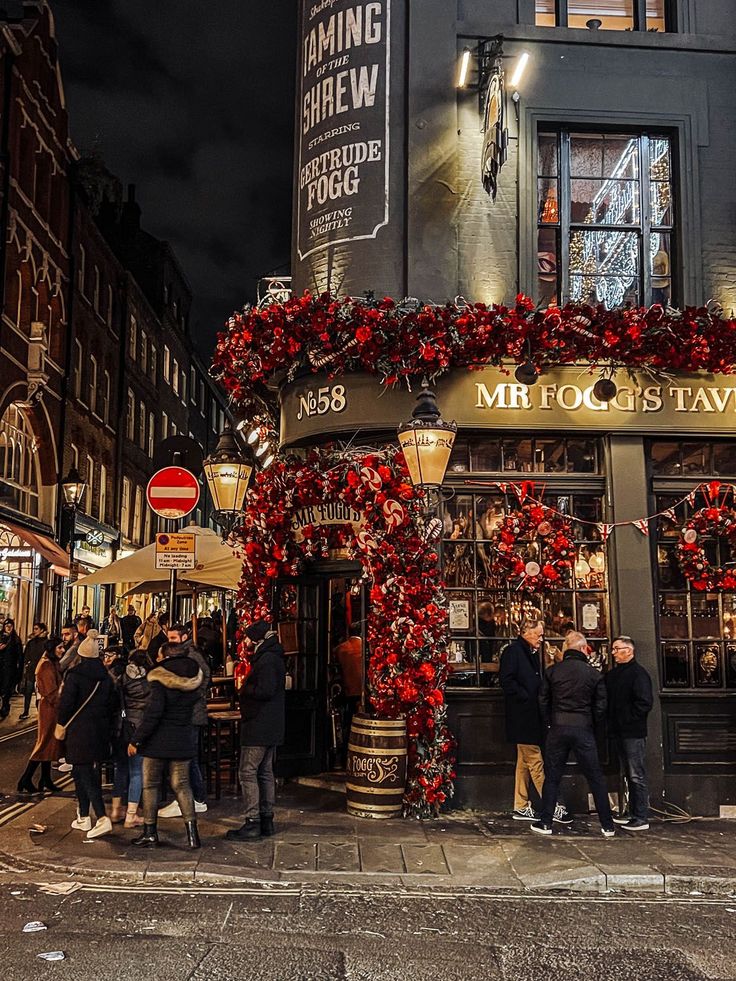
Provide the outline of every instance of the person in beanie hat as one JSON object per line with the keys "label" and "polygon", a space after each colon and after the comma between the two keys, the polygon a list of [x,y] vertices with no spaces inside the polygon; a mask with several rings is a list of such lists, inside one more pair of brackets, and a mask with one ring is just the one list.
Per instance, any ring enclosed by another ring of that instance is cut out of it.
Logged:
{"label": "person in beanie hat", "polygon": [[240,828],[226,832],[226,839],[241,841],[273,836],[274,832],[275,781],[273,768],[276,748],[283,743],[285,727],[285,686],[286,672],[283,648],[270,624],[264,620],[259,620],[246,627],[244,634],[253,651],[250,657],[250,670],[239,692],[241,719],[241,750],[239,772],[245,807],[245,822]]}
{"label": "person in beanie hat", "polygon": [[[80,661],[66,672],[58,706],[58,723],[66,727],[65,744],[65,758],[73,767],[73,774],[78,802],[78,816],[71,826],[77,830],[86,831],[89,839],[112,832],[112,823],[106,813],[102,793],[100,763],[110,758],[110,739],[116,699],[113,682],[101,660],[96,630],[91,629],[79,646],[77,652]],[[97,820],[93,827],[90,815],[90,807],[94,810]]]}

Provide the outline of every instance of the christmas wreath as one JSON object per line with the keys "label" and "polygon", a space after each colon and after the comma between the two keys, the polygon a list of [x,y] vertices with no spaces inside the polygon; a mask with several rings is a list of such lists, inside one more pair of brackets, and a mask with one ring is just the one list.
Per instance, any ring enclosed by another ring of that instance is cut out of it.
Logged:
{"label": "christmas wreath", "polygon": [[[515,582],[516,587],[528,590],[552,590],[564,588],[569,584],[574,560],[574,547],[570,522],[559,513],[537,502],[530,502],[507,514],[491,541],[495,551],[494,559],[495,571]],[[539,547],[538,559],[523,556],[520,544],[536,542]]]}
{"label": "christmas wreath", "polygon": [[[368,679],[370,705],[378,718],[406,717],[409,743],[407,788],[404,799],[405,812],[417,817],[432,815],[453,793],[455,742],[447,727],[444,691],[448,673],[447,660],[448,606],[438,571],[436,528],[424,520],[423,496],[412,487],[403,454],[391,447],[379,451],[314,449],[305,458],[279,457],[258,475],[248,494],[244,521],[239,534],[245,564],[237,601],[241,622],[246,623],[261,616],[272,619],[272,587],[276,580],[301,574],[310,561],[328,556],[332,548],[348,548],[350,557],[362,561],[364,581],[371,586],[366,638],[370,648]],[[322,524],[319,519],[334,516],[338,503],[361,515],[358,524]]]}
{"label": "christmas wreath", "polygon": [[718,502],[717,498],[691,516],[682,528],[675,550],[676,557],[681,571],[694,589],[700,591],[736,591],[736,568],[727,568],[723,566],[714,566],[707,557],[704,542],[705,538],[724,538],[733,552],[736,545],[736,509]]}

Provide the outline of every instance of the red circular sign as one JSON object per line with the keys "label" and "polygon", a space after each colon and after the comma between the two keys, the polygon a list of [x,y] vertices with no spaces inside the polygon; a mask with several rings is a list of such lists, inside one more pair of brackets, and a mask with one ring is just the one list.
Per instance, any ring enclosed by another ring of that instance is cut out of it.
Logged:
{"label": "red circular sign", "polygon": [[200,487],[197,478],[189,471],[181,467],[171,466],[157,471],[149,481],[146,494],[149,507],[160,517],[171,519],[183,518],[196,508],[200,495]]}

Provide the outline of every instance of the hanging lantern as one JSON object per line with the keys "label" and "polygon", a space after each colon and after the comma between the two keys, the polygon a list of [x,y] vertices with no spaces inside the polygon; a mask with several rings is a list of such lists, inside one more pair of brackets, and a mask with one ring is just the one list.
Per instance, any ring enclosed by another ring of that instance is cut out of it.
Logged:
{"label": "hanging lantern", "polygon": [[410,421],[401,425],[398,430],[399,442],[407,464],[412,482],[415,487],[437,488],[442,485],[456,436],[457,426],[455,422],[448,423],[443,420],[437,403],[435,393],[425,385],[417,397],[417,402]]}
{"label": "hanging lantern", "polygon": [[214,452],[203,463],[204,472],[212,498],[215,511],[220,515],[225,524],[234,522],[242,512],[244,498],[252,470],[251,466],[243,460],[235,440],[230,425],[227,421]]}

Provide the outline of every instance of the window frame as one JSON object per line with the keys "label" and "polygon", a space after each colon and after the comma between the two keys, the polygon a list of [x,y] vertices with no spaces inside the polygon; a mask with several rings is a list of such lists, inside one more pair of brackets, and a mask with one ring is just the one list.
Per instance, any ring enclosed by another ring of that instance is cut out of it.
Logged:
{"label": "window frame", "polygon": [[[633,24],[631,28],[622,27],[620,32],[647,32],[647,0],[633,0]],[[583,29],[568,26],[569,16],[569,0],[555,0],[554,4],[555,28],[566,29]],[[656,33],[674,33],[677,29],[676,0],[664,0],[664,18],[665,24],[664,31]],[[550,28],[536,23],[536,0],[531,0],[530,4],[531,8],[532,24],[542,29],[550,30]],[[589,18],[605,15],[605,11],[599,11],[598,14],[591,13]],[[607,29],[605,33],[610,33],[612,29]]]}
{"label": "window frame", "polygon": [[[652,269],[647,259],[646,243],[654,233],[669,236],[669,305],[682,305],[685,288],[682,275],[683,263],[680,252],[680,244],[683,231],[681,216],[681,182],[679,178],[679,146],[678,133],[668,127],[654,127],[612,123],[594,124],[572,120],[565,123],[538,118],[534,123],[533,171],[530,176],[530,193],[533,197],[533,230],[531,295],[537,298],[539,292],[537,264],[539,231],[544,228],[557,233],[559,268],[557,274],[557,301],[561,306],[570,301],[570,246],[574,232],[585,230],[636,234],[639,251],[639,266],[637,282],[638,304],[649,305],[655,302],[651,294]],[[587,136],[626,136],[637,139],[639,218],[638,223],[622,224],[588,223],[571,218],[571,171],[570,148],[571,138]],[[656,139],[666,139],[669,143],[672,194],[670,224],[652,225],[650,210],[650,158],[651,142]],[[539,216],[539,142],[541,136],[557,138],[558,166],[557,171],[559,219],[556,223],[541,223]]]}

